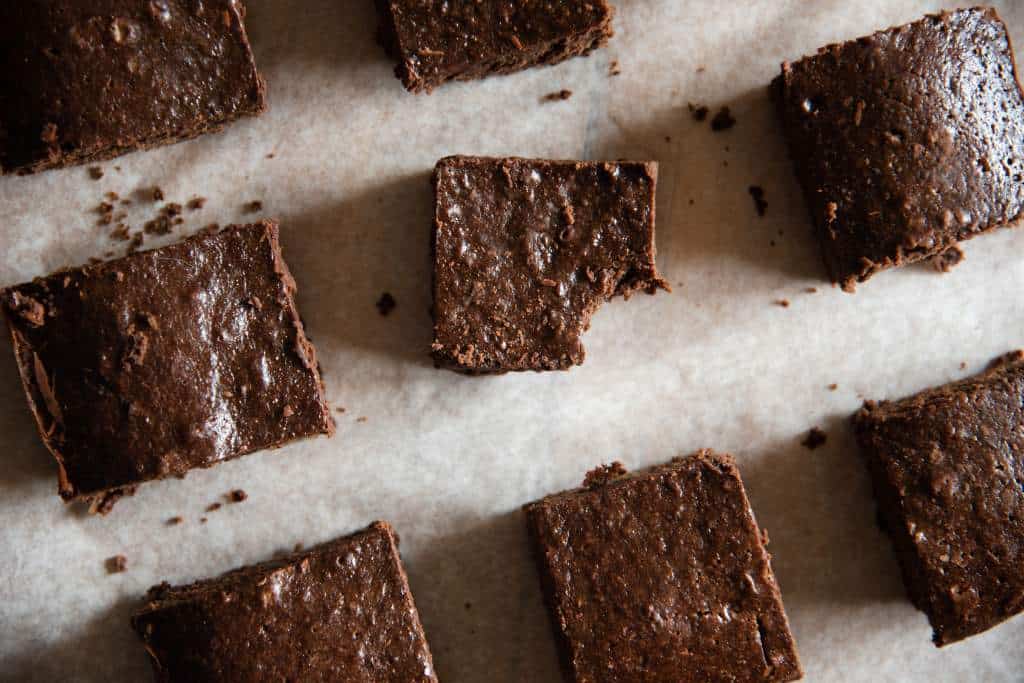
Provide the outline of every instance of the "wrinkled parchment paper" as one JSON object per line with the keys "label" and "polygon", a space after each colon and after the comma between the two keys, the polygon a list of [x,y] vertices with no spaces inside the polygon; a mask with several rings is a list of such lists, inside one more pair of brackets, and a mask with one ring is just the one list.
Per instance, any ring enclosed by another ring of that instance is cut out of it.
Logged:
{"label": "wrinkled parchment paper", "polygon": [[[322,358],[331,401],[340,408],[338,435],[251,456],[189,477],[145,486],[104,518],[90,517],[56,498],[56,467],[35,434],[6,341],[0,347],[0,674],[4,681],[147,681],[149,663],[128,627],[128,616],[151,583],[191,581],[355,530],[380,517],[398,528],[411,582],[442,681],[558,681],[556,658],[518,507],[529,500],[578,484],[591,466],[617,458],[637,468],[706,446],[737,454],[758,521],[770,531],[774,565],[809,681],[1011,681],[1024,677],[1024,619],[942,651],[933,648],[926,619],[906,601],[889,543],[876,527],[868,483],[845,420],[865,398],[897,397],[977,371],[994,356],[1023,344],[1024,231],[1000,231],[965,244],[966,261],[947,276],[920,265],[880,275],[850,296],[828,286],[765,89],[780,64],[824,45],[916,18],[941,4],[908,0],[618,0],[617,36],[606,50],[562,65],[413,96],[402,91],[374,37],[376,20],[369,0],[249,0],[249,27],[259,65],[269,81],[271,111],[216,136],[108,162],[98,182],[84,168],[0,181],[0,284],[8,285],[123,248],[90,213],[108,190],[127,196],[158,184],[170,200],[210,199],[176,234],[259,215],[281,218],[285,253],[300,286],[299,305]],[[437,158],[454,153],[602,159],[626,157],[661,161],[658,213],[659,262],[675,293],[611,303],[599,312],[587,337],[588,362],[570,373],[471,378],[433,369],[429,361],[429,173]],[[689,103],[729,106],[739,123],[723,134],[691,120]],[[1024,42],[1024,2],[997,1],[1014,37]],[[236,487],[248,491],[249,500],[207,513],[205,507]],[[799,443],[813,425],[828,433],[825,446],[810,452]],[[397,310],[383,318],[373,305],[384,290],[395,295]],[[768,215],[758,218],[748,186],[765,187]],[[118,553],[127,556],[128,571],[108,576],[103,560]],[[154,209],[138,200],[128,219],[137,230]],[[566,88],[575,92],[570,100],[541,103],[543,95]],[[262,213],[245,213],[244,203],[262,200]]]}

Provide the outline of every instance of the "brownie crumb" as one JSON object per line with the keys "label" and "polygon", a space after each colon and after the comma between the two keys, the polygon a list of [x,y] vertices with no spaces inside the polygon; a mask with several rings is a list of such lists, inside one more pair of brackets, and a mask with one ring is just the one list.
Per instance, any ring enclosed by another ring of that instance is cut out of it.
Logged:
{"label": "brownie crumb", "polygon": [[130,239],[129,228],[125,223],[118,224],[110,233],[109,238],[120,241],[127,241]]}
{"label": "brownie crumb", "polygon": [[173,526],[180,525],[185,519],[181,516],[174,516],[167,520],[167,524]]}
{"label": "brownie crumb", "polygon": [[958,265],[964,260],[965,255],[961,248],[955,245],[950,247],[943,252],[931,258],[930,262],[932,266],[937,272],[946,273],[950,271]]}
{"label": "brownie crumb", "polygon": [[732,115],[729,107],[724,106],[716,113],[711,122],[711,127],[713,131],[718,132],[724,131],[730,129],[735,126],[736,120]]}
{"label": "brownie crumb", "polygon": [[397,303],[393,296],[388,292],[384,292],[375,304],[381,316],[387,316],[396,308]]}
{"label": "brownie crumb", "polygon": [[836,391],[838,387],[838,383],[832,383],[828,385],[829,392],[830,391]]}
{"label": "brownie crumb", "polygon": [[219,223],[210,223],[202,228],[197,232],[200,234],[207,235],[211,235],[220,231],[220,227]]}
{"label": "brownie crumb", "polygon": [[357,424],[358,423],[364,423],[368,421],[368,417],[364,416],[361,416],[356,419]]}
{"label": "brownie crumb", "polygon": [[106,569],[109,574],[121,573],[127,570],[127,560],[125,556],[120,554],[109,558],[105,561]]}
{"label": "brownie crumb", "polygon": [[152,191],[152,200],[155,202],[162,202],[165,197],[163,190],[159,186],[155,186]]}
{"label": "brownie crumb", "polygon": [[813,294],[818,292],[817,288],[813,287],[809,287],[804,290],[804,292],[809,294]]}
{"label": "brownie crumb", "polygon": [[812,427],[805,438],[801,441],[801,445],[809,450],[813,450],[825,444],[828,436],[818,427]]}
{"label": "brownie crumb", "polygon": [[92,166],[87,170],[92,180],[99,180],[104,177],[104,172],[102,168],[98,166]]}
{"label": "brownie crumb", "polygon": [[693,103],[689,103],[688,108],[694,120],[698,122],[702,122],[706,120],[709,113],[709,107],[702,105],[697,105]]}
{"label": "brownie crumb", "polygon": [[768,204],[765,198],[765,190],[759,186],[753,185],[748,188],[749,193],[753,199],[758,216],[763,217],[765,216]]}
{"label": "brownie crumb", "polygon": [[247,500],[248,496],[247,492],[241,489],[237,489],[232,491],[228,494],[228,498],[231,503],[239,503]]}
{"label": "brownie crumb", "polygon": [[335,409],[337,413],[342,414],[344,414],[346,412],[346,408],[344,407],[338,407]]}
{"label": "brownie crumb", "polygon": [[959,365],[959,369],[961,370],[965,370],[967,367],[967,363],[965,362],[961,362]]}
{"label": "brownie crumb", "polygon": [[128,245],[127,250],[127,254],[132,254],[138,251],[142,247],[144,240],[143,233],[135,233],[131,238]]}
{"label": "brownie crumb", "polygon": [[268,153],[266,156],[267,159],[271,159],[275,158],[275,154],[273,153]]}
{"label": "brownie crumb", "polygon": [[112,202],[115,202],[121,198],[118,193],[114,191],[109,191],[104,194],[106,199]]}
{"label": "brownie crumb", "polygon": [[255,200],[246,204],[244,208],[246,212],[253,213],[259,212],[263,209],[263,205],[262,201]]}
{"label": "brownie crumb", "polygon": [[613,77],[621,74],[622,72],[618,60],[612,60],[609,66],[608,74]]}
{"label": "brownie crumb", "polygon": [[182,213],[182,205],[174,202],[170,202],[163,207],[162,211],[164,215],[170,218],[178,216]]}
{"label": "brownie crumb", "polygon": [[167,215],[162,214],[145,223],[143,229],[143,233],[150,235],[164,235],[169,234],[172,230],[172,226],[171,221]]}
{"label": "brownie crumb", "polygon": [[627,470],[620,461],[615,461],[609,465],[604,465],[596,468],[588,472],[585,476],[583,484],[583,488],[594,489],[605,486],[606,484],[627,474]]}
{"label": "brownie crumb", "polygon": [[298,542],[294,544],[293,548],[293,552],[297,553],[300,552],[304,549],[304,543],[302,542]]}
{"label": "brownie crumb", "polygon": [[219,510],[223,505],[219,502],[214,502],[207,506],[206,512],[213,512]]}
{"label": "brownie crumb", "polygon": [[774,304],[784,308],[788,308],[790,305],[790,303],[788,299],[780,299],[774,301]]}
{"label": "brownie crumb", "polygon": [[96,207],[95,212],[101,215],[101,216],[112,215],[114,208],[113,204],[107,201],[103,201]]}
{"label": "brownie crumb", "polygon": [[199,210],[203,208],[207,200],[205,197],[194,197],[188,201],[187,207],[189,210],[194,211]]}
{"label": "brownie crumb", "polygon": [[201,524],[204,524],[208,522],[208,518],[206,517],[201,517],[199,521],[200,521]]}
{"label": "brownie crumb", "polygon": [[541,102],[549,102],[563,100],[567,100],[571,98],[573,94],[573,91],[565,89],[550,93],[541,98]]}

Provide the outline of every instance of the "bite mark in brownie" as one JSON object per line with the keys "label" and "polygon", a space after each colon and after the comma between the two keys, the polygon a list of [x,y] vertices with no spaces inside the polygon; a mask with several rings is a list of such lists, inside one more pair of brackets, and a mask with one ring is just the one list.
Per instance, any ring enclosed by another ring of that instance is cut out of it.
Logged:
{"label": "bite mark in brownie", "polygon": [[585,355],[581,338],[598,306],[614,297],[670,288],[657,272],[655,261],[655,197],[657,166],[654,162],[608,162],[554,161],[511,158],[449,157],[438,162],[434,175],[435,213],[433,236],[434,274],[434,331],[433,354],[436,365],[471,373],[566,369],[583,362]]}
{"label": "bite mark in brownie", "polygon": [[295,553],[280,559],[236,569],[217,578],[177,587],[161,584],[150,589],[145,606],[132,617],[132,625],[150,655],[155,681],[201,683],[229,680],[260,682],[328,680],[356,683],[436,683],[432,660],[398,551],[398,539],[390,525],[378,521],[361,532],[302,551],[300,543]]}
{"label": "bite mark in brownie", "polygon": [[630,475],[617,463],[588,474],[583,488],[552,495],[525,507],[528,528],[538,566],[543,592],[560,652],[565,681],[601,683],[647,681],[699,682],[716,681],[793,681],[803,675],[765,546],[766,537],[756,524],[733,458],[706,451]]}
{"label": "bite mark in brownie", "polygon": [[920,21],[838,45],[830,45],[795,63],[786,63],[772,85],[790,152],[832,280],[848,292],[879,271],[943,254],[956,243],[1017,220],[1024,204],[1024,103],[1008,31],[994,9],[973,9],[928,16]]}
{"label": "bite mark in brownie", "polygon": [[[267,221],[194,237],[169,247],[63,272],[3,290],[0,301],[10,329],[21,378],[42,439],[59,463],[59,493],[64,500],[90,499],[96,512],[104,512],[141,482],[172,476],[306,436],[334,433],[312,344],[307,339],[294,302],[295,284],[280,251],[277,223]],[[292,416],[282,420],[280,412],[283,405],[292,406]],[[248,302],[257,295],[263,304],[259,309]]]}
{"label": "bite mark in brownie", "polygon": [[244,26],[244,6],[237,0],[161,0],[157,3],[120,0],[38,0],[0,3],[0,143],[0,173],[26,174],[83,163],[93,163],[126,153],[184,140],[219,129],[243,115],[257,115],[265,110],[265,84],[257,72]]}
{"label": "bite mark in brownie", "polygon": [[505,0],[476,0],[472,2],[449,2],[445,0],[375,0],[380,20],[379,39],[392,57],[398,60],[395,74],[410,92],[428,92],[448,81],[477,79],[496,74],[506,74],[541,65],[553,65],[575,56],[585,55],[606,44],[612,35],[613,7],[605,0],[591,0],[587,2],[528,2],[510,3]]}
{"label": "bite mark in brownie", "polygon": [[911,602],[928,616],[936,646],[943,646],[982,632],[1024,610],[1024,480],[1024,353],[1018,351],[996,360],[990,368],[980,374],[895,401],[867,402],[853,418],[855,434],[872,479],[880,520],[892,540]]}

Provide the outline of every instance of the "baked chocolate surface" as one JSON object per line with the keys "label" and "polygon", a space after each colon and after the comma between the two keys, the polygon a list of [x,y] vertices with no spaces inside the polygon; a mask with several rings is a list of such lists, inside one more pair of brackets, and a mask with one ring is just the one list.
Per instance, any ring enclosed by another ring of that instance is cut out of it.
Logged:
{"label": "baked chocolate surface", "polygon": [[150,589],[147,603],[132,619],[132,626],[146,644],[157,683],[233,681],[336,681],[376,683],[436,682],[432,659],[399,555],[397,537],[388,523],[376,522],[365,530],[283,559],[237,569],[218,578],[175,588],[165,584]]}
{"label": "baked chocolate surface", "polygon": [[630,475],[618,464],[589,473],[583,488],[550,496],[525,507],[528,528],[538,564],[543,591],[562,658],[565,680],[582,683],[643,682],[650,683],[788,681],[800,679],[802,671],[764,544],[766,538],[756,525],[733,458],[703,450],[694,455]]}
{"label": "baked chocolate surface", "polygon": [[437,365],[472,373],[565,369],[583,362],[585,354],[580,338],[589,325],[591,316],[602,303],[618,295],[628,297],[639,289],[651,293],[668,287],[657,272],[655,261],[655,196],[657,169],[656,163],[621,162],[609,163],[508,158],[449,157],[441,160],[435,169],[434,272],[434,358]]}
{"label": "baked chocolate surface", "polygon": [[958,242],[1016,220],[1024,204],[1024,105],[1010,40],[1003,23],[993,9],[972,9],[930,16],[911,24],[819,50],[818,54],[784,66],[773,87],[790,151],[832,280],[849,292],[880,270],[934,257]]}
{"label": "baked chocolate surface", "polygon": [[1000,359],[981,374],[896,401],[868,402],[854,417],[855,433],[872,478],[881,523],[893,541],[910,600],[929,617],[937,647],[980,633],[1024,610],[1024,428],[1024,353],[1016,352]]}
{"label": "baked chocolate surface", "polygon": [[218,129],[239,116],[258,114],[265,109],[265,85],[258,74],[243,23],[244,8],[240,0],[33,0],[0,3],[0,173],[28,173],[106,159],[136,150],[179,141]]}
{"label": "baked chocolate surface", "polygon": [[142,482],[179,474],[302,437],[334,432],[313,348],[307,339],[293,300],[295,285],[280,251],[277,223],[266,221],[187,239],[181,243],[97,265],[65,271],[2,291],[0,300],[11,331],[20,374],[42,438],[59,463],[59,494],[65,499],[90,498],[103,512],[116,497]]}
{"label": "baked chocolate surface", "polygon": [[495,74],[506,74],[534,66],[555,64],[575,56],[584,55],[604,45],[613,34],[612,25],[613,9],[606,0],[577,1],[573,0],[478,0],[472,2],[450,2],[446,0],[375,0],[380,20],[379,37],[391,56],[397,59],[396,75],[410,92],[427,92],[449,80],[472,80]]}

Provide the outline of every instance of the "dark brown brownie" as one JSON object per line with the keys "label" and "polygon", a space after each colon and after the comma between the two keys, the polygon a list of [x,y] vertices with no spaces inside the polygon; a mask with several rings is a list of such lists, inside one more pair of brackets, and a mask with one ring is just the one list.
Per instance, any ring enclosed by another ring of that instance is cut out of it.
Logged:
{"label": "dark brown brownie", "polygon": [[552,161],[505,158],[449,157],[440,161],[435,169],[434,274],[434,358],[437,365],[472,373],[565,369],[583,362],[585,354],[580,339],[597,307],[614,296],[668,289],[655,268],[655,228],[656,163]]}
{"label": "dark brown brownie", "polygon": [[31,2],[0,2],[0,173],[28,173],[106,159],[140,149],[176,142],[218,129],[242,115],[256,115],[265,110],[265,85],[257,72],[243,23],[244,8],[240,0],[32,0]]}
{"label": "dark brown brownie", "polygon": [[1024,104],[1007,29],[993,9],[974,9],[929,16],[917,22],[839,45],[824,47],[815,55],[784,66],[773,86],[790,151],[832,280],[849,292],[880,270],[934,257],[958,242],[1016,220],[1024,204]]}
{"label": "dark brown brownie", "polygon": [[411,92],[427,92],[449,80],[473,80],[496,74],[506,74],[534,66],[555,64],[575,56],[584,55],[604,45],[613,34],[612,26],[613,8],[604,0],[531,0],[512,2],[505,0],[476,0],[472,2],[450,2],[446,0],[375,0],[380,18],[380,38],[391,56],[399,60],[395,74]]}
{"label": "dark brown brownie", "polygon": [[894,402],[869,402],[853,417],[856,436],[872,478],[880,520],[893,541],[909,597],[929,618],[937,647],[946,645],[987,630],[1024,609],[1024,440],[1024,352],[1015,352],[997,360],[986,372]]}
{"label": "dark brown brownie", "polygon": [[146,644],[157,683],[233,681],[332,681],[388,683],[436,682],[432,660],[398,551],[398,540],[389,524],[378,521],[363,531],[278,560],[237,569],[220,577],[177,588],[164,584],[150,589],[147,605],[132,618],[132,626]]}
{"label": "dark brown brownie", "polygon": [[525,507],[528,527],[567,681],[598,683],[632,682],[789,681],[800,679],[802,672],[765,545],[767,538],[756,524],[733,458],[705,451],[630,476],[618,463],[589,473],[582,488],[554,495]]}
{"label": "dark brown brownie", "polygon": [[334,431],[312,346],[307,339],[293,300],[295,285],[280,251],[277,223],[266,221],[191,238],[178,244],[97,265],[65,271],[2,291],[0,298],[10,329],[23,384],[43,439],[60,466],[58,491],[64,500],[89,499],[100,512],[139,483],[186,472],[299,438]]}

